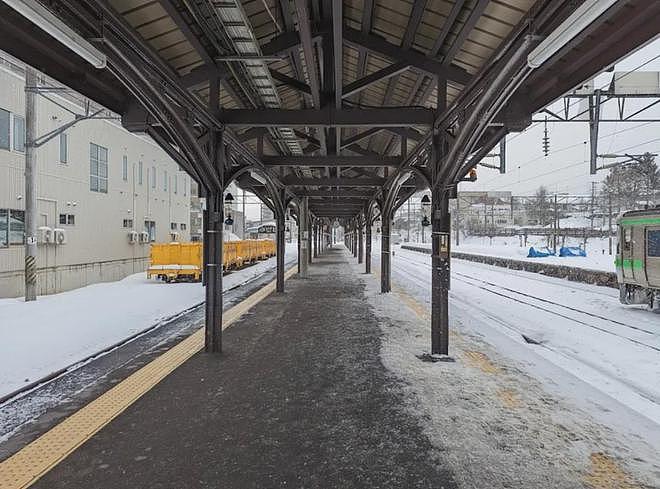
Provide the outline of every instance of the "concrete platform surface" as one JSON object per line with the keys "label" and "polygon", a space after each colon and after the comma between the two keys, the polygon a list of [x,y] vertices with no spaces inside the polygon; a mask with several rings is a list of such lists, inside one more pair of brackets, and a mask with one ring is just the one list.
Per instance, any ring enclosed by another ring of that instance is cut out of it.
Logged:
{"label": "concrete platform surface", "polygon": [[349,254],[343,249],[331,249],[310,267],[310,279],[291,278],[287,283],[287,293],[268,297],[225,332],[224,353],[219,356],[198,353],[37,482],[36,488],[264,488],[284,487],[325,488],[456,488],[452,473],[443,464],[441,454],[422,431],[422,421],[405,409],[404,385],[384,368],[379,355],[382,333],[375,313],[365,296],[365,284],[349,261]]}

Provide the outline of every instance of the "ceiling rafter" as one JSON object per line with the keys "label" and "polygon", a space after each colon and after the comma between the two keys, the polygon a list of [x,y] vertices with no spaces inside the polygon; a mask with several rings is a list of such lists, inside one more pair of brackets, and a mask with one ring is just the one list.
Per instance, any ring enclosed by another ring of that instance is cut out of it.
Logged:
{"label": "ceiling rafter", "polygon": [[332,155],[326,156],[265,156],[261,159],[266,166],[286,166],[309,167],[337,166],[348,167],[370,167],[397,166],[401,163],[401,159],[397,157],[393,157],[379,156],[378,158],[372,157]]}
{"label": "ceiling rafter", "polygon": [[344,87],[343,93],[343,97],[346,98],[359,92],[378,82],[394,77],[404,72],[409,68],[410,64],[405,61],[401,61],[393,63],[389,66],[368,75],[362,78],[358,79]]}
{"label": "ceiling rafter", "polygon": [[467,0],[455,0],[454,4],[451,9],[448,16],[443,24],[441,31],[437,38],[436,38],[429,54],[430,57],[434,57],[438,56],[447,37],[455,23],[466,1]]}
{"label": "ceiling rafter", "polygon": [[402,107],[395,110],[384,108],[362,109],[342,109],[338,111],[332,105],[320,110],[312,109],[295,110],[277,109],[229,109],[223,111],[223,121],[227,126],[296,127],[316,126],[335,127],[339,126],[374,127],[403,127],[411,125],[432,125],[435,119],[433,110],[417,107]]}
{"label": "ceiling rafter", "polygon": [[472,31],[483,14],[490,1],[491,0],[478,0],[477,4],[474,6],[465,22],[461,27],[456,37],[451,44],[447,52],[444,56],[443,64],[448,65],[452,62],[458,52],[463,46],[467,38]]}
{"label": "ceiling rafter", "polygon": [[410,65],[433,76],[440,73],[444,73],[448,79],[461,85],[465,85],[470,81],[471,77],[468,72],[461,68],[454,65],[445,65],[439,61],[427,57],[421,53],[410,49],[405,49],[390,43],[384,39],[375,35],[370,34],[366,34],[351,28],[345,27],[344,32],[344,37],[347,42],[352,45],[361,47],[370,51],[376,52],[383,56],[400,61],[404,60],[410,63]]}
{"label": "ceiling rafter", "polygon": [[300,92],[310,95],[312,94],[311,88],[309,84],[303,82],[298,79],[289,76],[283,73],[272,68],[269,68],[270,74],[275,80]]}
{"label": "ceiling rafter", "polygon": [[308,186],[321,187],[325,186],[334,187],[380,187],[385,183],[385,179],[380,177],[354,178],[345,177],[331,178],[303,178],[290,175],[283,179],[283,183],[288,186]]}

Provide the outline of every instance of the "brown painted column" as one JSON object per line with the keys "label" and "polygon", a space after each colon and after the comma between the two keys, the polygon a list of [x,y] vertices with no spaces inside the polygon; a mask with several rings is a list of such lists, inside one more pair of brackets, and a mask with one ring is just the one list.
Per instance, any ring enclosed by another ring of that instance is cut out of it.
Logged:
{"label": "brown painted column", "polygon": [[307,218],[307,226],[308,240],[307,257],[308,263],[312,264],[313,250],[313,228],[312,219],[308,209]]}
{"label": "brown painted column", "polygon": [[314,250],[313,254],[314,258],[318,258],[319,254],[319,226],[318,222],[316,223],[315,223],[313,228],[314,232]]}
{"label": "brown painted column", "polygon": [[358,236],[358,264],[359,264],[363,263],[364,255],[364,238],[363,234],[364,230],[363,224],[360,223],[357,228]]}
{"label": "brown painted column", "polygon": [[278,216],[276,220],[276,259],[277,263],[276,286],[276,292],[284,292],[284,279],[285,257],[285,232],[286,224],[284,216]]}
{"label": "brown painted column", "polygon": [[299,277],[304,278],[308,277],[309,249],[310,242],[309,239],[309,228],[308,197],[303,197],[300,204],[299,227],[299,234],[300,238],[299,245]]}
{"label": "brown painted column", "polygon": [[381,292],[385,293],[391,291],[391,253],[390,244],[391,222],[391,212],[383,212],[381,218],[382,222],[381,245]]}
{"label": "brown painted column", "polygon": [[365,273],[370,275],[371,271],[371,263],[372,241],[372,226],[368,219],[366,225],[366,235],[365,258]]}
{"label": "brown painted column", "polygon": [[450,226],[449,199],[448,193],[434,190],[432,200],[432,214],[431,218],[432,230],[432,294],[431,329],[432,337],[431,354],[448,355],[448,339],[449,327],[448,302],[450,283]]}

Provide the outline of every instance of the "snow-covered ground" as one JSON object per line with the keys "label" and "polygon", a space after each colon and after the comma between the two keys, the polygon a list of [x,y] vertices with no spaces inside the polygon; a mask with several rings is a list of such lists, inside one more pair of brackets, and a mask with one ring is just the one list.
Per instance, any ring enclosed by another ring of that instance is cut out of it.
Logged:
{"label": "snow-covered ground", "polygon": [[[526,258],[530,247],[541,248],[547,246],[547,238],[539,236],[528,236],[527,246],[522,246],[518,236],[508,237],[495,237],[491,238],[485,237],[469,236],[460,238],[458,247],[452,242],[452,251],[529,261],[555,264],[602,271],[615,272],[614,257],[616,250],[616,240],[613,239],[613,255],[609,255],[609,245],[607,239],[595,238],[589,238],[586,249],[587,257],[565,257],[553,256],[542,258]],[[583,241],[576,238],[567,238],[565,246],[583,246]],[[412,245],[430,248],[430,243],[409,243]]]}
{"label": "snow-covered ground", "polygon": [[[0,299],[0,397],[36,380],[76,363],[85,358],[202,303],[204,299],[204,289],[200,283],[186,283],[166,284],[159,281],[146,279],[145,273],[138,273],[116,282],[94,284],[83,288],[52,295],[39,297],[37,301],[26,303],[21,299]],[[223,289],[228,290],[251,280],[276,266],[276,259],[272,258],[224,276]],[[297,243],[287,244],[286,261],[297,257]]]}
{"label": "snow-covered ground", "polygon": [[[481,338],[495,347],[499,353],[518,361],[530,373],[543,381],[548,388],[555,390],[619,431],[644,440],[660,451],[660,316],[639,306],[624,306],[619,303],[616,290],[552,278],[537,274],[511,270],[455,259],[452,263],[452,282],[450,296],[450,312],[452,324],[460,324],[463,331]],[[430,306],[430,256],[396,248],[392,265],[394,283],[403,286],[422,303]],[[524,335],[538,344],[527,344]],[[375,261],[378,265],[378,250],[375,246]]]}

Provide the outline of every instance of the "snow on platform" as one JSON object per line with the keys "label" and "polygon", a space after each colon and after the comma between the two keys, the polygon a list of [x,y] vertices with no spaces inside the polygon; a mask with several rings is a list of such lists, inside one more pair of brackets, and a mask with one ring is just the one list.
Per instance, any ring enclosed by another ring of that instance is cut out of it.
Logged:
{"label": "snow on platform", "polygon": [[[203,302],[204,298],[204,289],[201,283],[177,283],[169,284],[145,277],[145,273],[138,273],[116,282],[100,283],[62,293],[39,297],[37,301],[27,303],[21,298],[0,300],[0,397],[52,373],[76,363],[133,335],[165,321]],[[222,289],[226,290],[239,286],[276,267],[276,258],[274,257],[251,266],[224,276]],[[287,244],[287,258],[297,256],[297,244]]]}
{"label": "snow on platform", "polygon": [[[642,439],[660,451],[660,316],[641,306],[626,306],[619,304],[617,290],[462,260],[452,262],[452,279],[450,295],[450,320],[453,328],[481,339],[492,345],[500,354],[516,361],[529,373],[543,382],[549,389],[560,394],[622,433]],[[423,304],[430,308],[430,256],[416,252],[395,248],[392,264],[393,283],[407,290]],[[379,250],[375,248],[375,258],[377,264]],[[523,335],[536,343],[528,344]]]}

